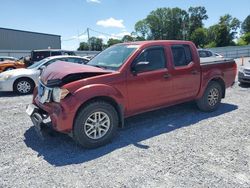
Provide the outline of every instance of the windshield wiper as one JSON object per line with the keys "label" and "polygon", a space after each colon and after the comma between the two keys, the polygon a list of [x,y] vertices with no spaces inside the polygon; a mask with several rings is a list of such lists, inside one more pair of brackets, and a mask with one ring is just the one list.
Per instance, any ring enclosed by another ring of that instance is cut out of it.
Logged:
{"label": "windshield wiper", "polygon": [[108,69],[108,67],[107,66],[99,65],[90,65],[92,66],[104,69]]}

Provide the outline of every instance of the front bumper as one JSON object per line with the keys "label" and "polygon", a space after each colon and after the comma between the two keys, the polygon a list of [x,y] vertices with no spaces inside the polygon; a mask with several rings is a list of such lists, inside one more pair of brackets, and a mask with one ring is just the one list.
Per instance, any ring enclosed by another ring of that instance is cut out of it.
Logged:
{"label": "front bumper", "polygon": [[58,103],[53,102],[45,103],[44,104],[39,101],[37,96],[33,99],[33,103],[39,111],[41,116],[47,116],[49,117],[51,121],[51,125],[53,129],[59,132],[66,133],[71,133],[73,127],[74,117],[78,108],[78,105],[75,105],[74,98],[70,97],[69,97]]}
{"label": "front bumper", "polygon": [[47,128],[45,120],[48,120],[48,115],[44,112],[43,112],[36,106],[32,104],[31,104],[27,106],[26,112],[30,117],[33,124],[37,133],[41,139],[43,139],[45,134],[46,134],[46,128]]}
{"label": "front bumper", "polygon": [[250,83],[250,75],[246,74],[242,72],[238,72],[238,81],[242,83]]}

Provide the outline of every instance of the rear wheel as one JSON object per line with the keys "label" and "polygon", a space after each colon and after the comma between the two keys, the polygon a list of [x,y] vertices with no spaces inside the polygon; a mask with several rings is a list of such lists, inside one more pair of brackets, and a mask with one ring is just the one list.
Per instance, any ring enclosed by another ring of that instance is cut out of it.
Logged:
{"label": "rear wheel", "polygon": [[117,130],[118,124],[118,116],[117,112],[114,107],[110,104],[104,101],[95,101],[91,103],[90,103],[79,111],[78,115],[76,117],[73,130],[73,137],[76,142],[86,148],[95,148],[106,144],[111,141],[115,134]]}
{"label": "rear wheel", "polygon": [[18,80],[14,83],[14,91],[19,94],[29,94],[33,92],[35,85],[33,81],[29,79],[25,78],[22,78]]}
{"label": "rear wheel", "polygon": [[216,110],[219,106],[221,101],[222,95],[222,89],[221,85],[217,82],[215,81],[211,81],[208,85],[203,95],[200,99],[196,101],[197,105],[198,106],[200,110],[210,112]]}

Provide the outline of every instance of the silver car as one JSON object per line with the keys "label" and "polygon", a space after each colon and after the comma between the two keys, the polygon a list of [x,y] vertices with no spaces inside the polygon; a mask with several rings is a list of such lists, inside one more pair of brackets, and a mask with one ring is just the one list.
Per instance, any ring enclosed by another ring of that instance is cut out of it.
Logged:
{"label": "silver car", "polygon": [[244,66],[239,67],[238,76],[238,81],[241,83],[249,83],[250,85],[250,61]]}
{"label": "silver car", "polygon": [[26,69],[17,69],[4,72],[0,74],[0,91],[14,91],[19,94],[25,94],[32,93],[34,88],[37,84],[39,75],[40,75],[41,69],[47,66],[52,63],[56,62],[57,61],[63,61],[82,64],[86,64],[89,60],[86,58],[78,56],[72,56],[66,55],[68,56],[55,56],[49,57],[37,62]]}

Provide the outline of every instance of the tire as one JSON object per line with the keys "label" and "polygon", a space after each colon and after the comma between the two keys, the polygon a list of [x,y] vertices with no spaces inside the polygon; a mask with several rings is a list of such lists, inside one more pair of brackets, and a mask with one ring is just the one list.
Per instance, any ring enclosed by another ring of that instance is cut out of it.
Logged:
{"label": "tire", "polygon": [[196,101],[198,108],[203,111],[207,112],[211,112],[216,110],[219,106],[221,102],[222,94],[222,89],[221,85],[217,82],[215,81],[211,81],[208,85],[202,97]]}
{"label": "tire", "polygon": [[93,101],[84,107],[80,109],[79,113],[78,113],[74,122],[73,133],[73,138],[77,143],[85,148],[91,149],[99,147],[104,145],[110,142],[115,135],[117,130],[118,124],[118,114],[115,108],[110,104],[104,101]]}
{"label": "tire", "polygon": [[17,79],[19,80],[15,81],[14,86],[14,90],[16,93],[21,95],[30,94],[33,92],[35,85],[33,81],[29,79],[25,78],[20,78],[22,79]]}
{"label": "tire", "polygon": [[16,68],[12,67],[9,67],[5,69],[5,71],[14,70]]}

